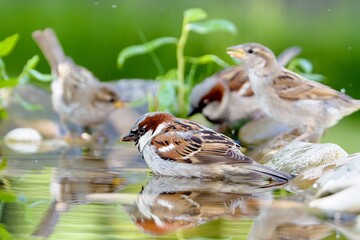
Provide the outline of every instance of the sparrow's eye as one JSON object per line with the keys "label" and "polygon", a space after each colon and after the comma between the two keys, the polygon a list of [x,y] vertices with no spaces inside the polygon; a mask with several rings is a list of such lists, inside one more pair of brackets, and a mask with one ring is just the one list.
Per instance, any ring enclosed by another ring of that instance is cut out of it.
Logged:
{"label": "sparrow's eye", "polygon": [[115,102],[115,98],[111,98],[110,97],[109,102],[114,103]]}
{"label": "sparrow's eye", "polygon": [[246,51],[251,54],[254,53],[254,50],[251,48]]}
{"label": "sparrow's eye", "polygon": [[140,134],[144,134],[146,130],[145,127],[142,127],[138,129],[138,131]]}

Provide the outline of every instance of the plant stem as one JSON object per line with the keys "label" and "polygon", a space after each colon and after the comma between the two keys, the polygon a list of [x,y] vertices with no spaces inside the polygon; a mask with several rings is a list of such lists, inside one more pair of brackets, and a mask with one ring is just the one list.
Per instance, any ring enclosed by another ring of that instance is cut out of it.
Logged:
{"label": "plant stem", "polygon": [[[155,53],[156,52],[152,51],[149,53],[152,60],[157,70],[159,75],[164,75],[165,73],[164,67],[162,65],[159,58],[158,57]],[[138,34],[142,42],[144,43],[148,42],[148,41],[145,35],[142,31],[138,31]]]}
{"label": "plant stem", "polygon": [[187,26],[189,21],[186,16],[184,16],[181,35],[178,42],[177,47],[176,53],[177,57],[177,68],[178,88],[178,105],[180,116],[182,116],[187,113],[185,113],[185,104],[184,99],[185,101],[185,80],[184,76],[185,70],[185,65],[184,50],[187,40],[189,33],[189,29],[188,31]]}

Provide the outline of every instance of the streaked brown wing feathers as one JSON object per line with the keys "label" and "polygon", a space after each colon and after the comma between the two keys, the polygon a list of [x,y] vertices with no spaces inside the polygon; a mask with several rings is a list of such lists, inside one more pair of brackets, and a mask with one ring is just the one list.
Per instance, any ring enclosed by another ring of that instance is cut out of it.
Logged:
{"label": "streaked brown wing feathers", "polygon": [[276,78],[273,84],[275,90],[281,99],[282,98],[288,100],[294,100],[292,101],[305,99],[314,100],[322,100],[334,98],[339,96],[339,92],[326,86],[319,83],[303,79],[302,77],[294,73],[287,71],[283,71],[283,74]]}
{"label": "streaked brown wing feathers", "polygon": [[209,129],[204,129],[194,122],[186,121],[182,121],[182,124],[176,126],[183,129],[185,125],[188,131],[179,131],[179,129],[173,129],[173,126],[170,126],[161,133],[154,137],[151,143],[156,147],[158,155],[164,159],[174,161],[185,163],[193,163],[197,164],[212,163],[229,163],[248,162],[252,161],[241,153],[238,145],[234,143],[231,139],[221,134],[215,132]]}

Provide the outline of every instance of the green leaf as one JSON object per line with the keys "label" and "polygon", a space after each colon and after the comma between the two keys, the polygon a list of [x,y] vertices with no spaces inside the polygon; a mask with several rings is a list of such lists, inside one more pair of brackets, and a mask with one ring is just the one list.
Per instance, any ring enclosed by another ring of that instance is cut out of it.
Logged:
{"label": "green leaf", "polygon": [[4,62],[0,57],[0,80],[7,79],[9,78],[6,71],[6,67]]}
{"label": "green leaf", "polygon": [[36,55],[29,59],[26,64],[23,68],[23,69],[18,78],[19,84],[24,84],[28,82],[29,80],[29,75],[31,70],[35,68],[38,63],[40,58],[38,57],[40,56]]}
{"label": "green leaf", "polygon": [[235,34],[237,33],[237,29],[235,25],[235,24],[230,21],[223,19],[212,19],[210,20],[201,22],[191,23],[187,25],[188,29],[197,33],[201,34],[205,34],[215,32],[223,31]]}
{"label": "green leaf", "polygon": [[11,78],[7,80],[0,80],[0,88],[9,87],[13,87],[18,85],[18,83],[19,83],[17,78]]}
{"label": "green leaf", "polygon": [[6,158],[2,158],[0,162],[0,171],[4,170],[7,166],[7,159]]}
{"label": "green leaf", "polygon": [[162,80],[162,79],[166,80],[171,79],[176,79],[177,77],[177,70],[178,69],[174,68],[169,70],[163,75],[157,76],[156,79],[158,80]]}
{"label": "green leaf", "polygon": [[33,104],[28,102],[22,98],[19,94],[15,94],[15,97],[18,102],[25,110],[30,111],[38,111],[43,109],[43,107],[41,105],[37,104]]}
{"label": "green leaf", "polygon": [[28,72],[33,69],[35,68],[38,63],[40,58],[39,57],[38,55],[34,55],[31,59],[29,59],[23,69]]}
{"label": "green leaf", "polygon": [[16,44],[18,40],[19,36],[19,34],[15,34],[11,36],[6,38],[2,41],[0,41],[0,57],[3,57],[7,55],[12,51]]}
{"label": "green leaf", "polygon": [[9,232],[8,232],[3,224],[0,224],[0,239],[3,240],[11,240],[13,239]]}
{"label": "green leaf", "polygon": [[310,80],[317,81],[323,81],[325,78],[326,77],[320,74],[308,73],[298,73],[301,75]]}
{"label": "green leaf", "polygon": [[4,119],[8,118],[8,113],[6,109],[0,109],[0,119]]}
{"label": "green leaf", "polygon": [[121,69],[127,59],[134,56],[141,55],[149,53],[162,46],[170,44],[177,44],[178,40],[177,38],[171,37],[163,37],[161,38],[155,39],[149,42],[140,45],[136,45],[125,48],[119,53],[117,61],[117,65],[119,69]]}
{"label": "green leaf", "polygon": [[18,197],[14,194],[7,191],[5,191],[2,189],[0,189],[0,202],[5,202],[9,203],[16,202],[17,198]]}
{"label": "green leaf", "polygon": [[199,57],[185,57],[185,60],[193,64],[199,64],[197,65],[204,64],[208,64],[213,62],[224,68],[230,67],[229,66],[229,64],[224,61],[219,57],[215,55],[211,54],[207,54]]}
{"label": "green leaf", "polygon": [[50,82],[54,79],[53,78],[51,74],[47,74],[41,73],[34,69],[31,69],[29,72],[29,74],[37,80],[44,82]]}
{"label": "green leaf", "polygon": [[288,68],[289,70],[297,72],[310,73],[311,73],[313,69],[313,65],[312,64],[309,60],[302,58],[297,58],[295,59],[289,63]]}
{"label": "green leaf", "polygon": [[169,80],[163,80],[159,88],[158,95],[157,95],[159,103],[159,110],[161,111],[165,111],[176,112],[177,106],[176,101],[177,103],[177,96],[176,91],[178,83],[177,81]]}
{"label": "green leaf", "polygon": [[207,14],[203,9],[199,8],[192,8],[184,11],[184,17],[187,21],[192,22],[199,21],[203,20],[207,18]]}

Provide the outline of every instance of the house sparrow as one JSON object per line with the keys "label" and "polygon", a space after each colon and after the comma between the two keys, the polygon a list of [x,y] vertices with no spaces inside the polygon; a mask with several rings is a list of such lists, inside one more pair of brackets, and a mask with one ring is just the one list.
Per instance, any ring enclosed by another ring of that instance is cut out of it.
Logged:
{"label": "house sparrow", "polygon": [[255,43],[248,43],[228,48],[228,54],[235,58],[241,59],[247,70],[251,86],[255,94],[256,98],[262,109],[268,116],[291,127],[299,129],[306,129],[306,131],[300,136],[298,140],[308,137],[315,129],[324,128],[328,128],[336,124],[342,118],[360,109],[360,101],[352,98],[327,86],[317,82],[311,81],[297,74],[283,68],[276,60],[275,56],[271,50],[261,44]]}
{"label": "house sparrow", "polygon": [[104,83],[101,83],[90,71],[85,68],[75,64],[69,57],[65,56],[64,52],[53,30],[48,28],[43,31],[35,31],[32,36],[44,54],[51,67],[52,73],[55,78],[51,85],[52,95],[52,102],[54,110],[58,113],[65,128],[69,131],[65,123],[67,121],[82,127],[89,127],[94,130],[98,130],[102,123],[106,121],[110,113],[117,108],[122,107],[123,104],[114,90]]}
{"label": "house sparrow", "polygon": [[132,128],[122,139],[122,141],[134,141],[139,151],[146,162],[155,174],[169,176],[209,178],[231,178],[235,176],[245,176],[255,174],[259,174],[265,176],[282,183],[286,182],[292,178],[292,175],[285,173],[260,165],[250,158],[241,153],[240,146],[231,139],[206,127],[191,121],[177,118],[170,114],[158,112],[148,113],[139,118]]}
{"label": "house sparrow", "polygon": [[[256,118],[261,115],[260,107],[256,100],[253,92],[251,88],[246,70],[243,65],[238,65],[240,66],[231,67],[221,71],[203,81],[195,86],[192,90],[190,97],[191,110],[190,111],[189,116],[200,112],[211,122],[215,123],[230,124],[234,122],[248,118]],[[283,66],[287,64],[291,60],[300,53],[301,49],[298,47],[292,47],[284,50],[279,56],[278,59],[279,64]]]}

